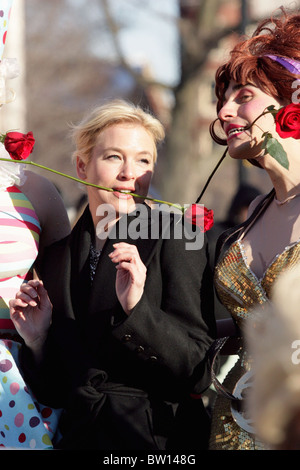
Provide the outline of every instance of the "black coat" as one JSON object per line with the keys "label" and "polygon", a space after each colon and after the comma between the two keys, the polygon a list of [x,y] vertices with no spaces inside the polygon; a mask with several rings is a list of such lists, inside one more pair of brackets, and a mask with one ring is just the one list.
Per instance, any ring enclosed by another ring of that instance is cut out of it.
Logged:
{"label": "black coat", "polygon": [[[33,367],[29,350],[22,349],[22,362],[28,378],[39,400],[65,409],[61,424],[62,440],[58,446],[69,449],[140,449],[193,448],[196,444],[198,450],[206,446],[208,420],[201,400],[192,399],[190,394],[199,394],[209,386],[210,378],[207,355],[215,330],[212,300],[212,281],[207,254],[206,244],[199,250],[186,250],[186,239],[172,239],[173,218],[171,222],[171,239],[162,235],[157,239],[141,238],[125,240],[136,245],[147,270],[147,278],[142,298],[128,317],[123,311],[115,293],[116,268],[108,256],[116,240],[108,238],[102,251],[92,286],[89,275],[89,252],[94,230],[88,207],[69,236],[51,247],[46,255],[42,277],[53,306],[53,320],[45,350],[44,361],[40,368]],[[147,210],[143,230],[151,226],[151,210]],[[192,417],[198,426],[196,432],[191,421]],[[135,219],[129,216],[128,224]]]}

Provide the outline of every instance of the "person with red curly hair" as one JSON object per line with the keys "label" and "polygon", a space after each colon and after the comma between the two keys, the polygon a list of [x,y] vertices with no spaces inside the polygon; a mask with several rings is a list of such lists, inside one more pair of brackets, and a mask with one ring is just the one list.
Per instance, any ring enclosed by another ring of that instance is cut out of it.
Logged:
{"label": "person with red curly hair", "polygon": [[300,143],[299,137],[300,121],[299,89],[300,69],[300,12],[290,13],[282,8],[278,14],[261,22],[251,37],[240,41],[231,52],[229,60],[216,71],[216,89],[218,118],[211,128],[212,135],[218,143],[227,145],[229,155],[236,160],[248,160],[266,172],[273,187],[267,195],[260,195],[251,203],[246,221],[221,235],[217,247],[214,281],[219,299],[231,314],[231,318],[218,322],[218,339],[215,344],[215,355],[221,350],[226,343],[227,352],[238,355],[237,361],[222,383],[218,382],[213,373],[213,380],[218,392],[213,411],[210,449],[235,450],[253,450],[266,448],[257,435],[255,426],[245,407],[245,397],[252,381],[251,361],[243,340],[243,328],[254,307],[268,305],[272,286],[281,273],[300,262]]}

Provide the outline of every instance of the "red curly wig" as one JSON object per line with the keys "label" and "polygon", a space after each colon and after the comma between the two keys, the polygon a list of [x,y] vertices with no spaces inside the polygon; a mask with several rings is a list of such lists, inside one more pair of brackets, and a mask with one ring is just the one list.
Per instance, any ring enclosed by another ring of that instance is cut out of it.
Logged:
{"label": "red curly wig", "polygon": [[278,63],[265,56],[268,54],[291,58],[300,61],[300,14],[288,14],[282,6],[280,17],[273,17],[266,19],[260,23],[251,38],[244,40],[237,44],[231,52],[228,62],[219,67],[216,73],[216,85],[215,90],[217,98],[217,112],[222,106],[224,95],[229,85],[231,79],[243,85],[247,83],[251,83],[260,88],[266,93],[277,99],[290,102],[293,91],[292,84],[297,77]]}
{"label": "red curly wig", "polygon": [[[245,39],[239,42],[230,53],[230,59],[224,64],[217,69],[215,79],[215,91],[217,98],[217,113],[222,108],[225,94],[231,80],[243,85],[250,83],[258,87],[271,96],[276,99],[283,102],[292,102],[292,95],[295,91],[292,85],[297,77],[283,66],[266,55],[275,55],[281,57],[285,57],[300,61],[300,14],[296,13],[288,14],[285,8],[281,7],[280,15],[263,20],[256,29],[251,38]],[[227,141],[220,130],[217,134],[214,128],[216,124],[221,124],[217,118],[210,126],[210,133],[214,141],[221,145],[227,145]]]}

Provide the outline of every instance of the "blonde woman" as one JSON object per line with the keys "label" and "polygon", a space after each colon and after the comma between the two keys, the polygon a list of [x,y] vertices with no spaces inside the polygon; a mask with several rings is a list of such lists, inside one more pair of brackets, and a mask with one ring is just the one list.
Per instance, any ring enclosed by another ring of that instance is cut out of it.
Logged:
{"label": "blonde woman", "polygon": [[[84,121],[74,128],[76,166],[79,177],[85,181],[112,189],[107,191],[94,186],[88,186],[88,205],[68,239],[55,245],[49,250],[42,278],[53,307],[53,319],[46,344],[34,335],[31,328],[26,329],[26,323],[37,310],[43,317],[50,318],[52,309],[44,288],[40,286],[39,304],[31,308],[29,304],[36,294],[35,286],[27,286],[12,303],[11,314],[27,345],[23,352],[23,363],[33,388],[38,395],[65,409],[60,428],[63,437],[57,447],[65,449],[140,450],[206,448],[208,433],[208,418],[199,394],[209,385],[210,379],[207,367],[207,354],[214,332],[211,277],[206,245],[196,250],[186,250],[186,237],[175,238],[173,229],[180,227],[181,220],[167,213],[169,236],[165,237],[159,224],[159,236],[151,238],[155,210],[130,193],[147,196],[157,156],[157,147],[165,137],[161,123],[149,113],[125,101],[113,101],[94,110]],[[199,432],[195,434],[193,419]]]}

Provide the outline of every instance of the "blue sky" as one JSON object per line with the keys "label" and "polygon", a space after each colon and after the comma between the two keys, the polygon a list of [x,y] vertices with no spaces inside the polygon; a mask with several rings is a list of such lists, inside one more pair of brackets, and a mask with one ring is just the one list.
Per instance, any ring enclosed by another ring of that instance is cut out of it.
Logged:
{"label": "blue sky", "polygon": [[[179,79],[178,58],[178,50],[179,46],[177,25],[178,9],[178,0],[109,0],[108,5],[111,13],[120,26],[119,35],[123,52],[128,61],[136,65],[148,64],[155,79],[169,85],[175,85]],[[89,3],[84,0],[68,0],[69,6],[80,16],[80,20],[88,22],[90,35],[90,51],[98,56],[115,59],[113,44],[103,22],[103,12],[101,8],[101,2],[95,0]]]}
{"label": "blue sky", "polygon": [[127,26],[123,28],[120,33],[121,42],[123,50],[129,60],[136,63],[141,62],[147,63],[150,67],[155,79],[170,84],[175,84],[179,77],[178,64],[178,36],[176,22],[176,18],[178,14],[178,9],[177,0],[110,0],[111,9],[116,15],[117,19]]}

